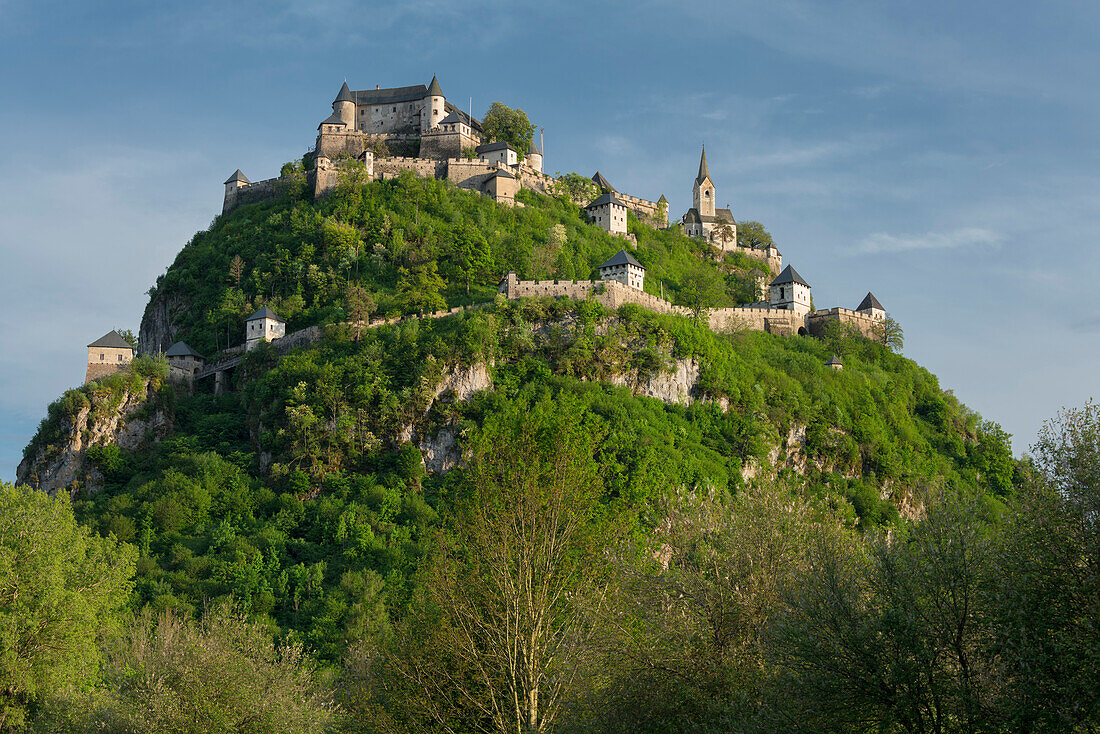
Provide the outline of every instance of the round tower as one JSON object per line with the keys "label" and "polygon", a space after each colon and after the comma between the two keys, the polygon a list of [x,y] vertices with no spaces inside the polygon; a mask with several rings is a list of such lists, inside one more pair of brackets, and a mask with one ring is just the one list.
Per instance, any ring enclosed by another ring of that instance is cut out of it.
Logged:
{"label": "round tower", "polygon": [[543,156],[541,151],[532,138],[532,140],[526,155],[526,161],[529,166],[541,174],[543,170]]}
{"label": "round tower", "polygon": [[433,74],[433,78],[427,90],[424,107],[421,118],[422,124],[422,132],[426,133],[436,127],[446,114],[445,105],[445,98],[437,79]]}
{"label": "round tower", "polygon": [[355,101],[354,97],[345,80],[338,95],[333,103],[333,108],[334,116],[339,118],[342,123],[348,127],[354,129],[355,125]]}

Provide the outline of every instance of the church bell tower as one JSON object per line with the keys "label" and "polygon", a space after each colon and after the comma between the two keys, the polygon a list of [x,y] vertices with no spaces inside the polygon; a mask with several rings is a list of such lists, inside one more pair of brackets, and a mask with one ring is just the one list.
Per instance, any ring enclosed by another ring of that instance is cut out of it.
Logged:
{"label": "church bell tower", "polygon": [[715,213],[715,187],[710,177],[704,146],[702,151],[698,174],[693,187],[693,199],[694,207],[702,217],[713,217]]}

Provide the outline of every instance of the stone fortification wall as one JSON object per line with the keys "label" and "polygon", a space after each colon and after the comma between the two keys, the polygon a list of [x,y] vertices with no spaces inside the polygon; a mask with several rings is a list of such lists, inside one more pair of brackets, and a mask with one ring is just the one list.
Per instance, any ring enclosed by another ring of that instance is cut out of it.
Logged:
{"label": "stone fortification wall", "polygon": [[491,174],[498,169],[498,165],[482,159],[471,159],[451,158],[446,161],[446,178],[462,188],[481,191],[482,187]]}
{"label": "stone fortification wall", "polygon": [[748,257],[752,258],[765,263],[774,274],[778,275],[782,268],[782,257],[777,250],[773,250],[774,254],[769,256],[769,251],[745,247],[737,246],[732,250],[742,253]]}
{"label": "stone fortification wall", "polygon": [[469,148],[475,147],[480,144],[480,139],[457,132],[444,132],[440,130],[424,134],[420,140],[419,157],[443,160],[462,157],[464,147]]}
{"label": "stone fortification wall", "polygon": [[363,133],[353,130],[343,132],[323,132],[318,135],[315,147],[316,155],[334,159],[348,157],[355,159],[366,150],[367,138]]}
{"label": "stone fortification wall", "polygon": [[667,211],[667,205],[662,212],[662,206],[656,202],[649,201],[641,198],[625,194],[619,193],[618,198],[626,204],[628,208],[632,210],[637,217],[642,220],[657,224],[663,227],[668,226]]}
{"label": "stone fortification wall", "polygon": [[443,178],[445,174],[447,165],[445,161],[425,158],[403,157],[385,157],[374,159],[374,175],[376,179],[381,180],[393,178],[399,175],[403,171],[410,170],[417,176]]}
{"label": "stone fortification wall", "polygon": [[277,177],[244,185],[236,188],[227,187],[223,203],[223,215],[239,206],[274,199],[279,195],[279,184],[281,179]]}
{"label": "stone fortification wall", "polygon": [[809,313],[806,319],[807,327],[810,334],[816,337],[823,336],[826,325],[833,322],[854,326],[866,338],[876,340],[880,339],[879,330],[882,322],[877,320],[866,314],[841,307],[835,307]]}

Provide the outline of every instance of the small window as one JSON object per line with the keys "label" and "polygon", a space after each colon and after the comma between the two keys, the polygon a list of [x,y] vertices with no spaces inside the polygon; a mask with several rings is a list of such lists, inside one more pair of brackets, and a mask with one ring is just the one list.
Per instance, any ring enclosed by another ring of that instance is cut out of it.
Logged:
{"label": "small window", "polygon": [[104,353],[100,353],[99,358],[102,362],[105,358],[105,354]]}
{"label": "small window", "polygon": [[118,361],[122,362],[121,361],[123,360],[123,356],[124,355],[120,354],[118,356]]}

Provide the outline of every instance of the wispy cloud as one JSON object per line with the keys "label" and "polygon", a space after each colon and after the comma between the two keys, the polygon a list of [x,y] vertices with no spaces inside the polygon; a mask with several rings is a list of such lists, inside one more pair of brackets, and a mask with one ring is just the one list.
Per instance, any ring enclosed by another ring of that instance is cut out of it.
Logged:
{"label": "wispy cloud", "polygon": [[883,232],[870,234],[849,250],[849,254],[872,254],[895,253],[918,250],[935,250],[980,247],[997,247],[1003,240],[1003,236],[996,232],[985,228],[969,227],[945,232],[931,232],[915,235],[895,235]]}

